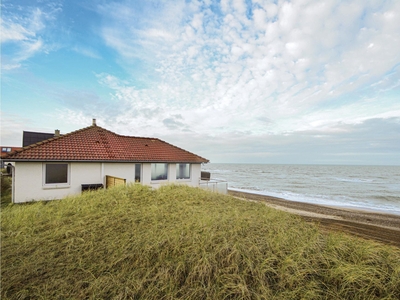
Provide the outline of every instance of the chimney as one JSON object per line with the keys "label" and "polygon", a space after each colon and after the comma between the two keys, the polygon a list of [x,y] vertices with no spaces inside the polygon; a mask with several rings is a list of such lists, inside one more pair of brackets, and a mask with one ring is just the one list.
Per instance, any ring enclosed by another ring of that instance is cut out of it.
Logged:
{"label": "chimney", "polygon": [[97,126],[96,123],[96,119],[92,119],[92,126]]}
{"label": "chimney", "polygon": [[59,137],[60,135],[60,130],[56,129],[55,132],[54,137]]}

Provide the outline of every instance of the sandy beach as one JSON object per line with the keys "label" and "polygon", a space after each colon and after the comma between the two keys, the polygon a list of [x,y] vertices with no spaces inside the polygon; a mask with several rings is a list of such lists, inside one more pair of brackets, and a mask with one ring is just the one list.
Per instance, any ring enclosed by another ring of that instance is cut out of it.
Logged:
{"label": "sandy beach", "polygon": [[267,205],[275,208],[299,215],[308,221],[315,222],[320,224],[321,229],[345,232],[351,234],[367,239],[375,240],[384,243],[400,247],[400,215],[389,214],[345,208],[334,207],[305,203],[286,200],[269,196],[235,191],[229,190],[229,195],[244,199],[263,202]]}

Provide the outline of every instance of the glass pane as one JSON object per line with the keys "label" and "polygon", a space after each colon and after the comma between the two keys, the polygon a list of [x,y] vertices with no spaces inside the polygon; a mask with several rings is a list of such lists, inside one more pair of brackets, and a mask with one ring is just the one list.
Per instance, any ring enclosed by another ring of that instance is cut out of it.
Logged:
{"label": "glass pane", "polygon": [[176,178],[179,179],[190,179],[190,164],[177,164],[176,169]]}
{"label": "glass pane", "polygon": [[135,164],[135,182],[141,182],[141,164]]}
{"label": "glass pane", "polygon": [[157,163],[159,164],[152,164],[151,167],[151,180],[166,180],[168,177],[168,164],[163,164]]}
{"label": "glass pane", "polygon": [[68,183],[68,164],[46,164],[46,175],[45,182],[46,184],[61,183]]}

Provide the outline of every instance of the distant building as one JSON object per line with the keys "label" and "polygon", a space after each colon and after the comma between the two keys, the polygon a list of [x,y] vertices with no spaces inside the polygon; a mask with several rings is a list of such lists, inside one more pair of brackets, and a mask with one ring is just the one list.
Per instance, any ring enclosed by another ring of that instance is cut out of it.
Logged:
{"label": "distant building", "polygon": [[54,133],[47,133],[37,132],[23,131],[23,145],[21,146],[25,147],[42,141],[55,137],[57,135]]}
{"label": "distant building", "polygon": [[17,150],[21,150],[23,146],[24,147],[29,146],[48,139],[53,138],[57,136],[60,136],[60,131],[55,129],[55,133],[45,133],[39,132],[23,131],[23,136],[22,147],[5,146],[1,146],[1,161],[0,166],[1,168],[5,168],[5,162],[3,161],[3,157],[12,152]]}
{"label": "distant building", "polygon": [[0,167],[3,168],[5,168],[5,163],[3,161],[3,157],[12,152],[17,150],[21,150],[23,148],[21,147],[17,147],[5,146],[1,146],[1,163]]}

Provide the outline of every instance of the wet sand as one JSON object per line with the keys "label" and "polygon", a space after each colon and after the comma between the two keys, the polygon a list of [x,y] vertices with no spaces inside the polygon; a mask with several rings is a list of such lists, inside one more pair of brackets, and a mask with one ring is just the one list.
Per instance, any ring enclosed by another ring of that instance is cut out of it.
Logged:
{"label": "wet sand", "polygon": [[400,247],[400,215],[390,214],[345,208],[333,207],[306,203],[291,201],[274,197],[242,192],[228,190],[228,194],[240,198],[262,202],[271,207],[299,215],[307,221],[319,223],[321,229],[331,231],[340,231],[361,237],[367,239],[373,240]]}

